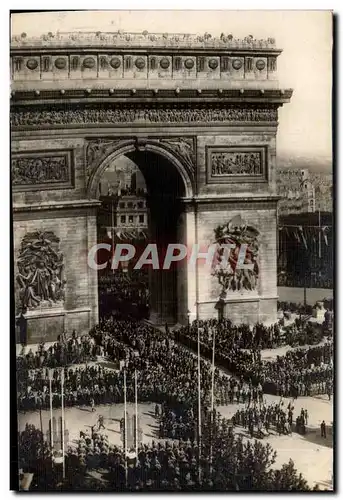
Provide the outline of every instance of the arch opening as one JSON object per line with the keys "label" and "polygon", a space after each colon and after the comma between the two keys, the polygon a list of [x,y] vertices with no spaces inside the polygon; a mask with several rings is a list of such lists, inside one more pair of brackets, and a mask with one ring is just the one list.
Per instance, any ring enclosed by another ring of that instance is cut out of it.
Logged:
{"label": "arch opening", "polygon": [[[168,244],[186,244],[186,232],[184,210],[182,199],[186,196],[187,187],[177,167],[167,158],[155,152],[135,149],[108,162],[102,170],[96,192],[102,203],[98,216],[98,243],[110,243],[112,252],[104,251],[97,262],[103,264],[107,266],[98,272],[99,306],[99,314],[101,318],[113,315],[121,317],[132,317],[151,320],[155,324],[175,324],[185,314],[183,310],[187,301],[186,296],[186,260],[172,263],[168,269],[163,269]],[[113,257],[113,251],[119,252],[120,244],[131,244],[134,249],[134,256],[127,262],[119,262],[117,270]],[[149,263],[140,260],[149,245],[157,250],[158,262],[151,263],[152,254],[145,254]]]}

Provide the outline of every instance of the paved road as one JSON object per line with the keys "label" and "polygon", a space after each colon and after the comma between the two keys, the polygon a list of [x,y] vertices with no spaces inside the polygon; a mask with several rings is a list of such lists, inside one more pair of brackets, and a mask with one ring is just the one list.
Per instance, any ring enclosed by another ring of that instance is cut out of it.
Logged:
{"label": "paved road", "polygon": [[[305,437],[294,433],[290,436],[276,436],[274,432],[269,436],[263,439],[264,444],[269,443],[277,453],[277,460],[273,467],[280,467],[292,458],[298,471],[304,475],[309,484],[313,486],[318,483],[325,488],[329,487],[333,466],[333,460],[332,437],[328,435],[326,440],[320,437],[319,427],[323,418],[329,426],[333,419],[333,401],[329,402],[325,397],[302,397],[295,401],[295,415],[299,414],[302,408],[307,409],[309,414],[309,432]],[[103,405],[96,408],[96,412],[91,412],[90,408],[69,408],[65,410],[66,427],[69,431],[69,446],[75,446],[81,430],[85,430],[96,424],[99,415],[103,415],[106,428],[104,432],[108,435],[110,444],[122,445],[120,431],[120,420],[123,416],[124,404],[107,405]],[[143,442],[158,441],[158,423],[154,416],[154,404],[150,403],[138,404],[138,411],[140,416],[143,433]],[[40,429],[40,419],[39,412],[30,412],[18,414],[18,425],[19,431],[24,430],[26,423],[33,424]],[[230,418],[242,404],[235,404],[217,407],[224,417]],[[48,431],[48,424],[50,416],[49,411],[42,411],[42,422],[44,434]],[[267,403],[279,401],[277,396],[265,395]],[[134,414],[134,406],[131,402],[128,406],[129,416]],[[61,413],[60,409],[54,409],[54,416],[58,419]],[[236,432],[246,433],[242,428],[237,428]],[[289,401],[285,399],[285,406]]]}

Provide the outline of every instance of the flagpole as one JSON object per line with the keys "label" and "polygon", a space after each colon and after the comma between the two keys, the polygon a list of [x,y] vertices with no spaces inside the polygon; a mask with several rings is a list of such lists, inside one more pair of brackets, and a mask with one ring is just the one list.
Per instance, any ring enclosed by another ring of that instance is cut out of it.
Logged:
{"label": "flagpole", "polygon": [[319,208],[318,217],[319,233],[318,249],[319,251],[319,259],[321,259],[321,213]]}
{"label": "flagpole", "polygon": [[64,408],[64,368],[62,368],[61,371],[61,401],[62,421],[62,449],[63,463],[62,461],[63,469],[63,479],[65,479],[65,429]]}
{"label": "flagpole", "polygon": [[135,445],[136,461],[138,461],[138,396],[137,377],[137,371],[135,368]]}
{"label": "flagpole", "polygon": [[52,388],[52,374],[50,369],[49,371],[49,382],[50,402],[50,438],[51,448],[53,449],[54,444],[53,439],[53,410],[52,405],[53,401]]}
{"label": "flagpole", "polygon": [[201,381],[200,360],[200,329],[198,325],[198,436],[199,442],[198,446],[199,450],[199,467],[198,471],[199,477],[199,485],[201,482],[201,466],[200,462],[201,452]]}
{"label": "flagpole", "polygon": [[125,360],[124,371],[124,443],[125,471],[125,482],[127,488],[128,473],[127,466],[127,411],[126,390],[126,362]]}
{"label": "flagpole", "polygon": [[114,273],[113,259],[114,247],[114,209],[113,198],[111,201],[111,219],[112,225],[111,229],[112,239],[112,259],[111,261],[112,273]]}
{"label": "flagpole", "polygon": [[215,330],[214,328],[212,333],[213,337],[213,341],[212,358],[212,379],[211,398],[211,410],[213,413],[214,407],[214,382],[215,364]]}
{"label": "flagpole", "polygon": [[212,329],[213,340],[212,361],[212,377],[211,398],[211,417],[210,421],[211,429],[210,458],[210,467],[212,473],[212,462],[213,458],[212,455],[213,451],[213,447],[212,440],[213,442],[214,420],[214,385],[215,363],[215,328]]}

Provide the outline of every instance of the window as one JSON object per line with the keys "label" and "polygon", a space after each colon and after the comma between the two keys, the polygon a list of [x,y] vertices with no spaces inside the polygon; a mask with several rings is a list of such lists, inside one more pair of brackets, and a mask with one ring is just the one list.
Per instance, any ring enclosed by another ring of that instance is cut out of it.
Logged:
{"label": "window", "polygon": [[133,205],[132,202],[128,202],[127,205],[127,207],[131,209]]}
{"label": "window", "polygon": [[126,208],[125,207],[125,203],[121,202],[120,204],[119,202],[119,207],[122,209]]}
{"label": "window", "polygon": [[121,223],[124,224],[126,223],[126,216],[124,215],[122,215],[120,221],[121,219]]}
{"label": "window", "polygon": [[133,223],[133,215],[130,215],[129,218],[129,223]]}
{"label": "window", "polygon": [[144,207],[143,202],[138,202],[138,204],[137,204],[139,209],[142,209]]}
{"label": "window", "polygon": [[139,215],[139,223],[144,223],[144,215]]}

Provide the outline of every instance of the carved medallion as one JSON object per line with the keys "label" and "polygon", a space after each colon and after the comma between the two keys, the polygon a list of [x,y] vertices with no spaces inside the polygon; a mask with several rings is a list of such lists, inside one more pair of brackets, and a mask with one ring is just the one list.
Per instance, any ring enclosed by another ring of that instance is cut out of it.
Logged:
{"label": "carved medallion", "polygon": [[261,71],[265,68],[266,64],[264,60],[260,59],[256,61],[256,68],[260,71]]}
{"label": "carved medallion", "polygon": [[145,67],[145,60],[142,58],[137,58],[135,62],[136,67],[141,70],[142,69]]}
{"label": "carved medallion", "polygon": [[38,61],[35,59],[29,59],[26,64],[27,68],[31,70],[35,70],[38,66]]}
{"label": "carved medallion", "polygon": [[83,66],[88,69],[90,69],[94,68],[95,64],[95,60],[91,57],[86,57],[83,62]]}
{"label": "carved medallion", "polygon": [[218,63],[219,64],[217,59],[216,59],[213,58],[208,61],[208,65],[210,69],[214,70],[218,67]]}
{"label": "carved medallion", "polygon": [[55,60],[55,67],[60,70],[65,69],[67,64],[65,59],[60,57]]}
{"label": "carved medallion", "polygon": [[185,60],[184,64],[185,68],[189,70],[193,68],[194,66],[194,60],[189,58]]}
{"label": "carved medallion", "polygon": [[110,62],[110,64],[114,69],[118,69],[121,65],[121,61],[119,57],[113,57]]}
{"label": "carved medallion", "polygon": [[232,67],[236,70],[240,70],[243,65],[243,63],[241,59],[234,59],[232,62]]}
{"label": "carved medallion", "polygon": [[51,307],[55,305],[63,305],[65,294],[65,286],[66,282],[64,270],[64,258],[60,248],[60,240],[53,232],[49,231],[43,232],[37,231],[28,234],[23,238],[17,261],[17,265],[18,271],[16,281],[19,288],[19,292],[20,304],[22,312],[39,307]]}
{"label": "carved medallion", "polygon": [[162,58],[160,62],[160,65],[162,69],[168,69],[170,65],[170,62],[168,58]]}
{"label": "carved medallion", "polygon": [[[256,289],[259,276],[258,254],[259,248],[259,241],[258,243],[259,232],[256,228],[245,222],[239,214],[227,223],[218,227],[214,230],[217,249],[212,270],[212,275],[217,277],[218,281],[222,288],[223,299],[228,291],[239,291],[246,290],[251,291]],[[232,249],[225,248],[225,245],[235,245]]]}

